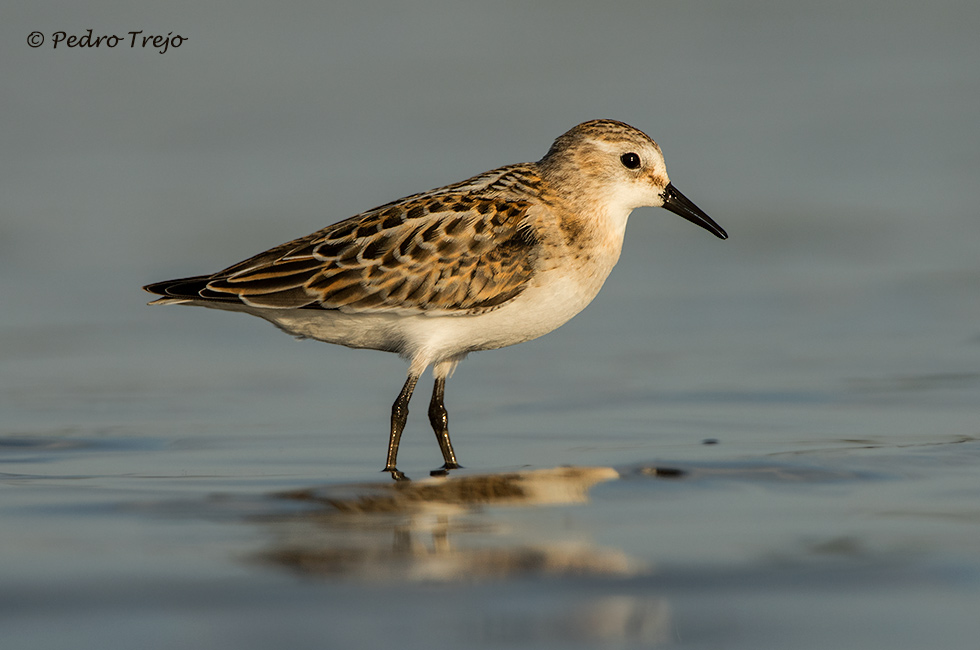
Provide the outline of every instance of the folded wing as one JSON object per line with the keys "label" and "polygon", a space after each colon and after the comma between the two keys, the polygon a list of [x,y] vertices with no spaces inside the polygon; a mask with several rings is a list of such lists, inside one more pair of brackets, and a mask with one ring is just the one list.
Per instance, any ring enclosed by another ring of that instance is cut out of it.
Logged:
{"label": "folded wing", "polygon": [[531,204],[528,200],[474,197],[471,191],[446,192],[436,195],[417,195],[356,216],[260,254],[210,276],[191,277],[148,285],[146,290],[164,297],[154,302],[228,302],[269,309],[335,309],[351,313],[395,311],[430,313],[460,312],[478,313],[492,309],[520,295],[533,275],[537,241],[527,219]]}

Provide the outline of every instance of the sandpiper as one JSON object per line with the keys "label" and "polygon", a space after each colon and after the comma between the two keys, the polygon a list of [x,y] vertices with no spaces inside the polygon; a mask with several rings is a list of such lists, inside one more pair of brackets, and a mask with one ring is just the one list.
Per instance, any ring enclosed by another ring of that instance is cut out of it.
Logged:
{"label": "sandpiper", "polygon": [[561,326],[593,301],[620,256],[628,217],[635,207],[663,207],[725,239],[726,232],[670,183],[660,147],[642,131],[616,120],[594,120],[580,124],[557,138],[541,161],[505,166],[454,184],[399,199],[274,248],[215,273],[155,283],[143,288],[162,297],[149,304],[189,304],[247,313],[264,318],[291,335],[354,347],[396,352],[409,362],[408,377],[392,407],[386,468],[394,479],[406,478],[396,465],[399,443],[416,383],[427,367],[433,366],[434,387],[428,412],[444,461],[441,472],[460,467],[450,440],[444,397],[446,379],[469,352],[496,349],[534,339]]}

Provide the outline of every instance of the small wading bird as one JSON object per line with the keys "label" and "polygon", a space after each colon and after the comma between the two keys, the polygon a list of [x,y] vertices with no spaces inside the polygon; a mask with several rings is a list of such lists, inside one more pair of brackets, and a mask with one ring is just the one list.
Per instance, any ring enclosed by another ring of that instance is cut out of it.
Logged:
{"label": "small wading bird", "polygon": [[154,283],[143,288],[162,297],[149,304],[189,304],[248,313],[266,319],[290,335],[354,347],[395,352],[409,361],[408,377],[392,407],[386,470],[396,479],[406,478],[396,467],[399,442],[407,418],[409,401],[420,375],[432,364],[435,382],[428,413],[444,459],[443,471],[459,467],[450,439],[444,399],[445,381],[469,352],[495,349],[534,339],[561,326],[593,300],[619,258],[629,213],[639,206],[661,206],[725,239],[727,233],[670,183],[660,147],[644,133],[622,122],[596,119],[579,125],[559,137],[541,161],[501,167],[455,184],[399,199],[259,254],[216,273]]}

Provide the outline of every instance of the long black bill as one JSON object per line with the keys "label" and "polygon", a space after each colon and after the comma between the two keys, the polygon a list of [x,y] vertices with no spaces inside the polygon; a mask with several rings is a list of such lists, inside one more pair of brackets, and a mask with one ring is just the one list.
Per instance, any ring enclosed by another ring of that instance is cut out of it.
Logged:
{"label": "long black bill", "polygon": [[664,208],[699,226],[711,232],[721,239],[728,239],[727,233],[705,213],[671,184],[668,184],[662,195]]}

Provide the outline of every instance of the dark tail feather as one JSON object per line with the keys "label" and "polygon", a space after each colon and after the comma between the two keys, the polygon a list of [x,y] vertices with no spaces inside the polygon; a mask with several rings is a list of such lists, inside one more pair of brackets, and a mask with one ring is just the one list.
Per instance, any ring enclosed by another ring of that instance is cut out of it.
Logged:
{"label": "dark tail feather", "polygon": [[178,300],[203,300],[229,302],[240,302],[236,296],[225,293],[214,292],[207,288],[207,284],[212,280],[211,276],[197,276],[187,278],[177,279],[154,283],[142,287],[147,292],[167,298]]}

